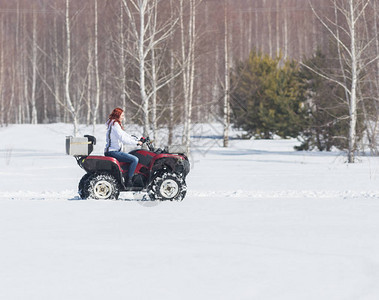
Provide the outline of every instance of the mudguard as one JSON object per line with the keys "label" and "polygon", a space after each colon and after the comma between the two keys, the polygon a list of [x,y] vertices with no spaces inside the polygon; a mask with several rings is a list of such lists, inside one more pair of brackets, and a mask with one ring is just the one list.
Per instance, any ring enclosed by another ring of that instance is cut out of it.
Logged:
{"label": "mudguard", "polygon": [[183,178],[185,178],[189,172],[190,166],[188,160],[181,156],[172,156],[172,154],[168,155],[162,154],[161,155],[157,155],[154,159],[152,169],[152,174],[154,174],[158,171],[160,171],[164,169],[166,169],[171,172],[173,172],[177,174]]}
{"label": "mudguard", "polygon": [[109,173],[113,175],[118,181],[124,187],[124,179],[122,175],[122,169],[120,163],[116,159],[112,157],[100,156],[88,156],[79,159],[78,164],[88,173]]}

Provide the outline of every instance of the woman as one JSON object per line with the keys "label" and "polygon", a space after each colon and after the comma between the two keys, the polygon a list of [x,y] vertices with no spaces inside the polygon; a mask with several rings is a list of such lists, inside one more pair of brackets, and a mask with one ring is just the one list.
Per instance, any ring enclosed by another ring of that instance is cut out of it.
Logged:
{"label": "woman", "polygon": [[132,186],[132,179],[135,170],[138,163],[138,158],[135,156],[121,151],[123,144],[142,145],[142,142],[136,138],[125,132],[121,122],[124,120],[124,111],[120,108],[115,108],[109,116],[108,120],[106,123],[108,128],[106,135],[106,146],[104,155],[112,157],[116,159],[120,162],[125,162],[130,163],[128,171],[128,179],[127,186]]}

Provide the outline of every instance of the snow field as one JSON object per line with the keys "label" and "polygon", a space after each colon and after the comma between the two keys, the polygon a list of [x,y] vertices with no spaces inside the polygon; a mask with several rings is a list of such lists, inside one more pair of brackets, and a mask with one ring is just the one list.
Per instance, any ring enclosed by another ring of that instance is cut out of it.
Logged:
{"label": "snow field", "polygon": [[[80,200],[76,191],[79,180],[84,173],[76,164],[75,159],[64,154],[64,137],[71,134],[72,127],[64,124],[15,126],[0,129],[0,241],[0,299],[225,299],[379,299],[379,158],[361,156],[359,164],[346,165],[343,153],[294,152],[294,140],[250,141],[232,140],[229,149],[220,148],[221,140],[217,139],[218,130],[216,126],[203,126],[196,132],[191,155],[191,171],[187,179],[188,193],[183,202],[159,202],[141,201],[141,196],[122,192],[118,201]],[[100,125],[96,134],[98,141],[95,152],[102,152],[104,131]],[[92,129],[82,126],[82,134],[90,133]]]}

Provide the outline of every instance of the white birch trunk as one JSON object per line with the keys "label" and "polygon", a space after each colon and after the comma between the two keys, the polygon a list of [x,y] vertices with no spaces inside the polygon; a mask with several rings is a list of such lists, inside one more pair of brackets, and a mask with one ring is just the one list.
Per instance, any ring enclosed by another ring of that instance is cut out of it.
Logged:
{"label": "white birch trunk", "polygon": [[348,157],[348,162],[353,164],[355,160],[356,142],[356,134],[357,112],[357,88],[358,68],[357,70],[358,63],[357,59],[356,38],[356,19],[353,0],[349,0],[350,15],[351,29],[350,27],[351,43],[351,74],[352,78],[350,99],[349,112],[350,117],[349,134]]}
{"label": "white birch trunk", "polygon": [[[16,85],[14,84],[13,83],[11,87],[11,91],[10,102],[8,103],[8,107],[5,118],[6,125],[8,126],[9,122],[11,121],[10,118],[10,117],[15,100],[15,89]],[[15,68],[11,71],[12,75],[12,81],[15,82],[16,74]]]}
{"label": "white birch trunk", "polygon": [[100,92],[101,94],[100,87],[99,66],[98,44],[98,0],[94,0],[95,10],[95,29],[94,27],[95,35],[94,55],[95,65],[95,80],[96,86],[95,99],[95,103],[93,111],[93,133],[95,133],[98,113],[100,102]]}
{"label": "white birch trunk", "polygon": [[[379,121],[379,101],[374,99],[374,104],[376,116],[372,119],[373,123],[371,135],[371,143],[370,147],[374,154],[378,156],[379,152],[377,141],[379,137],[378,135]],[[379,56],[379,44],[378,15],[379,12],[377,6],[377,1],[373,1],[374,20],[373,24],[375,40],[375,50],[374,54]],[[374,81],[375,89],[371,92],[375,95],[379,95],[379,58],[376,63],[375,71],[376,68],[376,75],[374,75]]]}
{"label": "white birch trunk", "polygon": [[[181,40],[182,55],[183,69],[183,79],[182,77],[183,85],[184,111],[183,142],[189,154],[190,149],[190,141],[191,123],[192,113],[193,91],[195,75],[195,56],[196,34],[196,28],[195,24],[196,20],[196,8],[194,0],[189,0],[189,11],[188,34],[185,35],[184,30],[185,30],[184,21],[183,0],[180,0],[180,18]],[[188,38],[188,42],[185,38],[186,35]],[[188,53],[186,50],[188,47]]]}
{"label": "white birch trunk", "polygon": [[276,34],[275,32],[276,38],[276,55],[279,56],[280,52],[280,38],[281,34],[280,17],[279,4],[279,0],[276,0]]}
{"label": "white birch trunk", "polygon": [[[27,75],[29,71],[28,69],[27,56],[27,47],[25,46],[26,42],[24,41],[22,44],[21,48],[22,48],[21,54],[22,58],[23,72],[22,71],[23,77],[22,76],[23,86],[23,97],[21,105],[20,103],[22,114],[22,123],[29,123],[30,121],[30,112],[28,103],[29,101],[29,88],[28,75]],[[24,32],[23,36],[25,37],[27,36],[26,23],[26,15],[24,14],[23,30]]]}
{"label": "white birch trunk", "polygon": [[190,10],[191,14],[190,35],[190,70],[189,85],[190,83],[189,92],[188,115],[188,125],[187,130],[186,145],[187,153],[191,152],[190,151],[190,136],[192,124],[192,116],[193,106],[192,108],[194,93],[195,70],[195,55],[196,33],[196,13],[195,0],[190,0]]}
{"label": "white birch trunk", "polygon": [[56,116],[55,120],[56,122],[60,122],[62,120],[61,111],[59,103],[60,97],[60,72],[59,63],[58,46],[57,29],[58,31],[57,24],[57,18],[58,17],[54,16],[54,34],[53,32],[54,40],[53,44],[54,50],[54,64],[52,64],[52,70],[54,86],[55,104],[55,112]]}
{"label": "white birch trunk", "polygon": [[37,124],[37,119],[36,98],[36,93],[37,61],[37,16],[34,12],[33,16],[32,39],[32,62],[31,60],[32,66],[32,84],[31,88],[32,88],[30,100],[31,108],[31,124]]}
{"label": "white birch trunk", "polygon": [[152,137],[154,140],[157,139],[157,83],[156,64],[155,49],[151,50],[152,70],[152,75],[151,73],[152,79],[152,92],[151,113],[152,133]]}
{"label": "white birch trunk", "polygon": [[223,147],[228,147],[229,143],[229,138],[230,116],[230,112],[229,89],[229,46],[228,39],[229,35],[228,26],[228,18],[227,1],[225,0],[224,3],[224,60],[225,67],[224,74],[224,122],[223,127],[224,125],[223,134]]}
{"label": "white birch trunk", "polygon": [[[169,93],[169,114],[168,131],[169,129],[168,138],[168,145],[172,145],[173,141],[174,121],[174,102],[175,90],[175,86],[173,82],[170,84]],[[172,51],[171,50],[170,65],[170,71],[172,76],[173,76],[174,70],[174,56]]]}
{"label": "white birch trunk", "polygon": [[188,106],[189,98],[188,73],[188,67],[189,61],[187,61],[186,43],[186,39],[184,38],[188,35],[185,35],[184,30],[185,30],[184,25],[184,15],[183,0],[180,0],[180,21],[181,43],[181,52],[183,67],[183,73],[182,78],[183,90],[184,108],[183,115],[184,119],[183,130],[183,136],[182,143],[186,145],[187,144],[186,137],[187,139],[188,125]]}
{"label": "white birch trunk", "polygon": [[284,9],[284,60],[287,60],[288,54],[288,21],[288,14],[286,9]]}
{"label": "white birch trunk", "polygon": [[[254,12],[255,18],[254,17],[255,23],[255,36],[254,45],[255,51],[258,51],[259,47],[259,25],[258,10],[257,12],[258,5],[256,1],[255,6],[255,14]],[[252,42],[250,45],[251,48],[252,44]],[[252,26],[252,25],[253,24],[249,25]]]}
{"label": "white birch trunk", "polygon": [[[272,38],[272,32],[271,15],[271,11],[270,9],[267,13],[267,17],[268,35],[267,39],[268,38],[269,56],[272,57],[273,57],[273,53]],[[271,5],[270,3],[270,7],[271,9]]]}
{"label": "white birch trunk", "polygon": [[[152,47],[150,53],[151,51],[151,94],[152,92],[151,101],[151,115],[152,135],[152,139],[155,140],[157,139],[157,79],[158,81],[157,66],[156,51],[155,47]],[[149,27],[150,31],[150,36],[154,36],[157,29],[157,3],[155,0],[152,6],[153,8],[151,26]]]}
{"label": "white birch trunk", "polygon": [[92,100],[92,78],[93,70],[92,62],[93,64],[92,47],[92,42],[91,33],[89,33],[89,40],[87,52],[88,56],[88,66],[87,71],[88,75],[87,82],[87,98],[86,103],[87,107],[86,124],[87,126],[90,125],[91,120],[92,104],[91,106]]}
{"label": "white birch trunk", "polygon": [[[16,32],[15,39],[15,43],[17,51],[17,56],[20,57],[20,17],[19,4],[17,0],[16,24],[16,29],[15,27]],[[20,116],[21,112],[16,106],[14,118],[15,116],[15,123],[18,124],[20,123]],[[21,59],[17,59],[15,62],[15,66],[16,70],[22,70],[21,65]],[[22,101],[22,97],[21,93],[20,86],[17,87],[18,99],[18,104]],[[20,84],[21,82],[21,75],[18,71],[15,76],[15,80],[17,80]]]}
{"label": "white birch trunk", "polygon": [[[173,81],[171,81],[169,85],[169,110],[168,131],[168,145],[172,145],[173,141],[174,121],[174,101],[175,89],[175,85]],[[174,35],[172,31],[170,38],[171,47],[170,52],[170,76],[173,77],[174,75],[175,59],[173,50],[174,44]],[[171,17],[174,13],[173,10],[173,0],[170,0]]]}
{"label": "white birch trunk", "polygon": [[[248,56],[253,46],[253,41],[252,43],[253,37],[253,17],[252,13],[249,13],[248,18],[248,22],[247,20],[248,26],[247,32],[248,30],[247,37],[247,56]],[[257,40],[257,39],[255,36],[255,40],[254,44]],[[257,46],[255,45],[254,45],[255,47]],[[245,58],[246,57],[242,58],[245,59]]]}
{"label": "white birch trunk", "polygon": [[121,99],[122,107],[125,111],[126,107],[126,68],[125,63],[126,65],[125,54],[125,48],[124,27],[124,18],[123,5],[122,0],[120,2],[121,6],[120,13],[120,65],[121,63],[120,69],[121,75],[120,73],[121,81]]}
{"label": "white birch trunk", "polygon": [[244,27],[245,29],[244,22],[244,15],[242,11],[240,11],[239,14],[239,25],[240,29],[239,44],[239,59],[241,62],[244,58],[244,51],[246,48],[245,44],[245,40]]}
{"label": "white birch trunk", "polygon": [[71,34],[69,8],[70,0],[66,0],[66,12],[65,16],[66,32],[66,59],[65,82],[65,98],[67,106],[66,108],[70,113],[72,117],[73,121],[74,136],[78,136],[78,118],[77,113],[73,105],[70,95],[70,86],[71,64]]}
{"label": "white birch trunk", "polygon": [[[43,99],[43,112],[42,119],[44,124],[46,124],[49,122],[48,109],[48,98],[45,87],[42,87]],[[43,62],[44,76],[47,76],[47,62],[45,59]],[[44,39],[44,49],[46,49],[46,39]]]}

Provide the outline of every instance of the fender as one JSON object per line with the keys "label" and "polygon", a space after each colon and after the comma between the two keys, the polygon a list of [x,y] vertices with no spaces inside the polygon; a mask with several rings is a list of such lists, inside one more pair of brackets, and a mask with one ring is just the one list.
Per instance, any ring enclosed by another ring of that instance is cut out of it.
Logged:
{"label": "fender", "polygon": [[99,173],[103,172],[112,174],[118,181],[124,187],[124,179],[122,175],[122,169],[120,163],[116,159],[112,157],[100,156],[88,156],[78,159],[78,163],[80,167],[84,169],[88,173]]}
{"label": "fender", "polygon": [[156,173],[156,171],[161,170],[165,168],[172,172],[176,173],[180,176],[184,178],[186,177],[186,176],[189,172],[189,163],[186,157],[181,157],[183,156],[177,155],[173,156],[172,154],[160,154],[155,157],[154,158],[152,163],[153,165],[151,171],[152,175]]}

